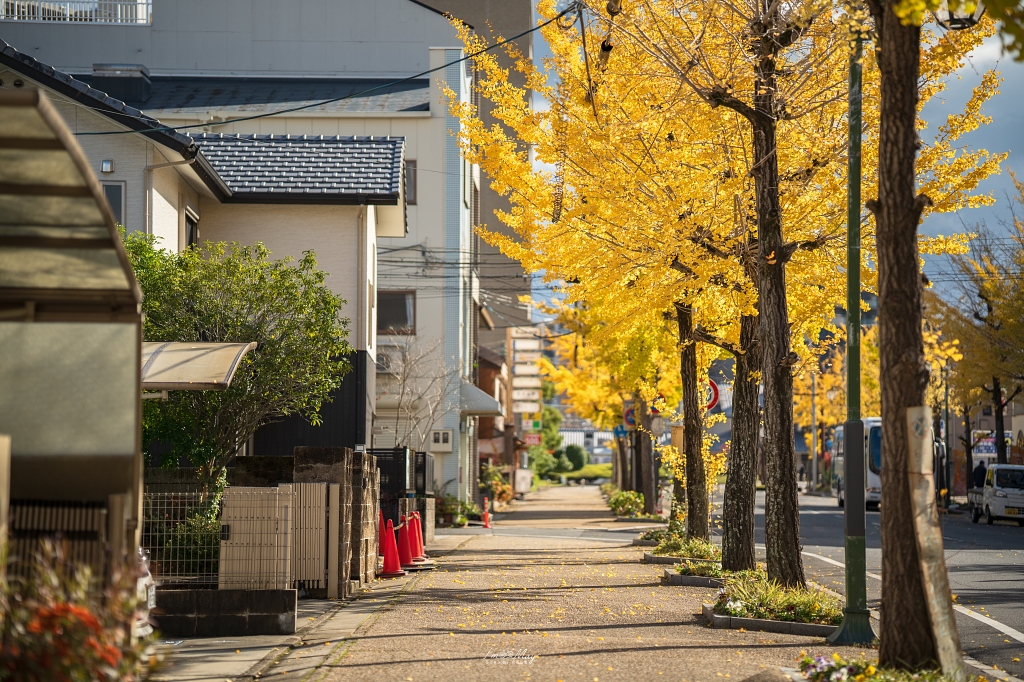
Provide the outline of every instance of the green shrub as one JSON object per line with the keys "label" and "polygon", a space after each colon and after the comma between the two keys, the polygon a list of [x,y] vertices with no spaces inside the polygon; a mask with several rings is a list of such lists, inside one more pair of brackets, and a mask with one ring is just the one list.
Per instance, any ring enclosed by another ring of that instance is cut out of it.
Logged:
{"label": "green shrub", "polygon": [[608,501],[609,507],[616,516],[634,516],[642,511],[644,502],[644,494],[633,491],[619,491],[611,496]]}
{"label": "green shrub", "polygon": [[821,589],[789,588],[769,579],[762,571],[745,571],[735,573],[727,577],[715,606],[715,611],[722,614],[734,616],[797,622],[825,624],[839,624],[842,619],[842,598]]}
{"label": "green shrub", "polygon": [[53,680],[144,680],[157,661],[146,652],[156,640],[154,635],[136,638],[130,636],[138,607],[137,576],[134,570],[117,571],[108,587],[104,587],[100,576],[94,576],[88,567],[74,566],[65,561],[59,545],[44,541],[29,575],[0,583],[0,678],[37,682]]}
{"label": "green shrub", "polygon": [[721,557],[721,549],[713,543],[697,539],[689,539],[684,537],[668,536],[652,552],[657,555],[680,557],[719,561]]}
{"label": "green shrub", "polygon": [[219,554],[221,535],[221,526],[219,518],[211,512],[192,514],[182,523],[175,526],[165,545],[161,560],[172,563],[176,571],[183,575],[216,575],[218,571]]}
{"label": "green shrub", "polygon": [[590,480],[594,480],[600,478],[610,478],[612,474],[612,466],[610,462],[603,464],[588,464],[581,468],[566,475],[566,479],[577,480],[583,479]]}
{"label": "green shrub", "polygon": [[722,578],[723,574],[720,562],[714,561],[687,560],[677,565],[675,569],[679,574],[706,577]]}
{"label": "green shrub", "polygon": [[589,462],[589,453],[581,446],[574,444],[570,444],[565,449],[565,455],[572,465],[572,470],[577,471],[586,466]]}
{"label": "green shrub", "polygon": [[606,498],[610,498],[618,489],[613,483],[609,482],[601,484],[599,488],[601,492]]}

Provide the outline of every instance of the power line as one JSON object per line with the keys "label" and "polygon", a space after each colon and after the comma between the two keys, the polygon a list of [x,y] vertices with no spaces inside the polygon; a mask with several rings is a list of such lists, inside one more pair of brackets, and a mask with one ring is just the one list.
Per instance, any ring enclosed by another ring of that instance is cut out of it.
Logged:
{"label": "power line", "polygon": [[[382,84],[354,93],[338,97],[270,112],[220,121],[215,125],[223,125],[266,118],[283,114],[296,112],[363,96],[376,91],[405,83],[445,69],[450,66],[462,63],[491,50],[509,43],[543,28],[578,9],[577,3],[573,2],[564,10],[552,18],[512,37],[498,41],[494,44],[445,64],[401,79]],[[164,132],[185,130],[212,125],[208,122],[178,126],[163,126],[149,129],[143,132]],[[135,134],[144,131],[128,130],[126,131],[99,131],[74,133],[81,136],[100,135]],[[96,109],[106,114],[111,112]]]}

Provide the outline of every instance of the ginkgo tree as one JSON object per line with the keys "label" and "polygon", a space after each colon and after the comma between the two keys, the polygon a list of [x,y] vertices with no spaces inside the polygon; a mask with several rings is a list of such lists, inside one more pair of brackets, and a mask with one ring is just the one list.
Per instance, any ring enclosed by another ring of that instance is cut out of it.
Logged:
{"label": "ginkgo tree", "polygon": [[[731,520],[749,514],[750,527],[743,540],[753,561],[753,482],[729,489],[756,451],[758,382],[765,344],[763,270],[790,261],[782,279],[786,326],[772,326],[774,348],[794,348],[772,366],[785,386],[797,361],[811,352],[802,339],[817,338],[823,328],[833,331],[832,310],[844,297],[841,248],[845,213],[844,100],[821,93],[810,98],[805,115],[777,129],[778,207],[792,223],[784,250],[762,253],[757,172],[749,123],[735,110],[710,106],[642,44],[627,39],[605,50],[606,24],[593,19],[582,27],[552,23],[542,29],[554,55],[547,66],[559,79],[550,86],[546,74],[510,48],[527,86],[515,88],[490,54],[476,55],[477,91],[492,102],[495,125],[485,126],[471,105],[450,104],[461,121],[460,138],[466,158],[480,165],[495,190],[510,197],[511,209],[496,216],[515,231],[515,239],[482,228],[482,235],[529,269],[574,283],[565,292],[569,304],[600,294],[620,303],[603,306],[611,326],[633,315],[637,306],[679,319],[678,312],[693,312],[692,336],[686,323],[679,338],[681,379],[698,375],[685,348],[715,344],[747,362],[748,378],[734,387],[734,432],[726,490],[726,537]],[[774,518],[767,536],[770,575],[784,582],[802,582],[793,459],[766,482]],[[987,157],[977,157],[963,168],[926,168],[947,200],[944,209],[963,204],[980,177],[994,169]],[[812,66],[811,91],[824,69],[839,83],[846,58],[846,28],[830,19],[819,39],[821,55]],[[718,55],[705,45],[709,64],[723,71],[737,54],[725,40]],[[532,111],[527,89],[551,102],[549,111]],[[476,53],[487,41],[464,30],[467,47]],[[792,432],[783,428],[779,450],[792,456]],[[683,415],[698,426],[687,431],[699,436],[700,404]],[[542,2],[537,9],[545,19],[555,16],[553,2]],[[944,44],[946,54],[960,55],[967,43]],[[791,389],[780,418],[792,422]],[[553,165],[555,172],[533,171],[534,159]],[[701,457],[701,450],[687,442],[686,457]],[[743,444],[739,424],[749,423],[750,438]],[[730,511],[729,499],[740,499],[743,512]],[[870,268],[865,264],[865,281],[873,285]]]}

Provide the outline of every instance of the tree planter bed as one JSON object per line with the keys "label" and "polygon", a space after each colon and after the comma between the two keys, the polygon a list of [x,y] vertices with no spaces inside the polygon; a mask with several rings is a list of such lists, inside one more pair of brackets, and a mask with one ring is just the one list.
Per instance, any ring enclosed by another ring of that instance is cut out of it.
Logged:
{"label": "tree planter bed", "polygon": [[663,555],[657,555],[652,553],[644,552],[642,563],[661,564],[676,564],[687,561],[697,562],[718,563],[722,563],[717,560],[702,559],[689,557],[679,557]]}
{"label": "tree planter bed", "polygon": [[662,581],[662,585],[680,586],[699,587],[717,589],[723,584],[723,579],[719,578],[687,575],[680,574],[670,569],[665,569]]}
{"label": "tree planter bed", "polygon": [[637,538],[632,541],[632,545],[637,546],[650,547],[654,547],[658,546],[661,542],[654,540],[644,540]]}
{"label": "tree planter bed", "polygon": [[837,630],[839,626],[818,624],[736,617],[714,613],[714,604],[702,604],[702,615],[712,628],[731,629],[743,629],[749,631],[757,631],[816,637],[827,637]]}

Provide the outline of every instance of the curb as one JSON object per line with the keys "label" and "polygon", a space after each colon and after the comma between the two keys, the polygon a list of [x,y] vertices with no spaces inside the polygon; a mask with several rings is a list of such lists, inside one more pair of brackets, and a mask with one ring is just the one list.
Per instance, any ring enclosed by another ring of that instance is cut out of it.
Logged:
{"label": "curb", "polygon": [[683,586],[709,588],[718,589],[722,584],[724,579],[710,577],[685,575],[677,573],[673,570],[669,569],[665,569],[662,581],[662,585]]}
{"label": "curb", "polygon": [[699,562],[720,564],[721,560],[713,560],[688,557],[681,557],[660,555],[656,555],[652,553],[645,552],[642,559],[642,563],[661,564],[676,564],[689,561],[692,562]]}
{"label": "curb", "polygon": [[815,637],[827,637],[837,630],[839,626],[748,618],[735,617],[713,613],[714,604],[702,604],[702,615],[712,628],[727,629],[742,629],[748,631],[757,631]]}
{"label": "curb", "polygon": [[632,542],[632,546],[653,547],[658,546],[659,542],[654,540],[643,540],[638,538],[634,538]]}

